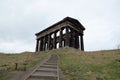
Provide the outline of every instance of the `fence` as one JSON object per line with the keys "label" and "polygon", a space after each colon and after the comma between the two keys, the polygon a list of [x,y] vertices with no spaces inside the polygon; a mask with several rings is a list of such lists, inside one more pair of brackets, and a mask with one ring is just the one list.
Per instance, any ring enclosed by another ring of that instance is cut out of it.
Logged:
{"label": "fence", "polygon": [[12,71],[11,70],[13,71],[15,70],[22,71],[26,71],[26,70],[28,63],[15,63],[11,65],[7,64],[0,65],[0,72],[8,71]]}

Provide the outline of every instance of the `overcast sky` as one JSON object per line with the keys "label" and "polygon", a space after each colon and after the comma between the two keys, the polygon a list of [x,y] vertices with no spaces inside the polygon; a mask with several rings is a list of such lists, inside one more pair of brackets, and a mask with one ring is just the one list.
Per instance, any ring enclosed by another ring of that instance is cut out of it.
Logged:
{"label": "overcast sky", "polygon": [[79,20],[81,23],[86,29],[84,33],[84,39],[85,49],[86,51],[93,50],[98,50],[113,49],[117,48],[117,45],[120,44],[120,0],[0,0],[0,52],[16,52],[31,51],[35,51],[36,40],[35,33],[36,33],[61,20],[65,17],[68,16]]}

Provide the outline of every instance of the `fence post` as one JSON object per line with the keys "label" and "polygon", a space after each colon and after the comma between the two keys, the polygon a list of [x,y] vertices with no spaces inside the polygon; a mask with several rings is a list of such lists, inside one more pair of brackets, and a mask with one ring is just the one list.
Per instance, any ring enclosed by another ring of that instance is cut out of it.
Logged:
{"label": "fence post", "polygon": [[15,70],[19,69],[18,68],[18,63],[15,63]]}
{"label": "fence post", "polygon": [[26,71],[26,67],[27,63],[22,64],[24,65],[24,71]]}

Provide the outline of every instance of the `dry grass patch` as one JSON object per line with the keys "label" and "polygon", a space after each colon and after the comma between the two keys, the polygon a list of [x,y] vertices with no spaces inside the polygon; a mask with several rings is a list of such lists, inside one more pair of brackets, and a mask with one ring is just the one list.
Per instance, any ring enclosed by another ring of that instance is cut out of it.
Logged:
{"label": "dry grass patch", "polygon": [[63,51],[61,50],[59,50],[59,54],[61,59],[61,67],[63,71],[64,75],[65,73],[64,80],[80,80],[82,78],[84,80],[119,80],[120,78],[120,62],[117,61],[115,61],[120,59],[120,51],[116,50],[109,50],[103,51],[87,52],[82,52],[74,49],[68,48],[67,49]]}
{"label": "dry grass patch", "polygon": [[[3,76],[4,73],[9,71],[13,71],[18,70],[16,71],[20,70],[21,71],[22,70],[23,71],[32,67],[38,63],[45,58],[46,58],[46,57],[48,54],[44,52],[39,52],[41,53],[37,52],[39,53],[31,52],[23,52],[25,53],[15,54],[0,54],[0,80],[8,80],[4,77],[6,76]],[[17,69],[16,66],[16,62],[17,64]]]}

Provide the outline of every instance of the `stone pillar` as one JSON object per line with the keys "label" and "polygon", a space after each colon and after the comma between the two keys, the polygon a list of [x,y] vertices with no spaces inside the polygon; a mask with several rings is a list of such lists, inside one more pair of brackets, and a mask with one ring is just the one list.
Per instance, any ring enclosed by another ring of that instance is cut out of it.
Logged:
{"label": "stone pillar", "polygon": [[62,38],[63,34],[62,33],[62,29],[60,29],[59,41],[59,47],[62,47]]}
{"label": "stone pillar", "polygon": [[36,43],[36,52],[40,51],[39,50],[39,40],[37,38]]}
{"label": "stone pillar", "polygon": [[69,29],[70,28],[66,27],[66,31],[65,38],[66,36],[65,41],[65,46],[70,46],[70,42],[69,35]]}
{"label": "stone pillar", "polygon": [[40,48],[39,46],[41,52],[42,50],[43,52],[43,38],[40,38]]}
{"label": "stone pillar", "polygon": [[84,51],[84,44],[83,39],[83,35],[81,35],[81,50]]}
{"label": "stone pillar", "polygon": [[51,38],[51,34],[48,34],[48,50],[50,50]]}
{"label": "stone pillar", "polygon": [[45,40],[46,37],[44,35],[43,40],[43,51],[45,51],[46,47],[46,38]]}
{"label": "stone pillar", "polygon": [[53,42],[54,38],[51,38],[51,44],[50,49],[53,49]]}
{"label": "stone pillar", "polygon": [[76,49],[79,49],[79,36],[77,35],[75,39]]}
{"label": "stone pillar", "polygon": [[72,34],[72,29],[70,28],[71,31],[69,36],[70,38],[70,47],[72,47],[72,36],[73,32]]}
{"label": "stone pillar", "polygon": [[71,31],[71,47],[75,48],[75,32],[72,28]]}
{"label": "stone pillar", "polygon": [[78,32],[75,32],[75,48],[78,49],[79,47],[79,37]]}
{"label": "stone pillar", "polygon": [[53,48],[56,49],[56,30],[54,33],[53,45]]}
{"label": "stone pillar", "polygon": [[39,44],[38,51],[42,51],[40,49],[41,46],[40,42],[41,44],[41,39],[39,39]]}

